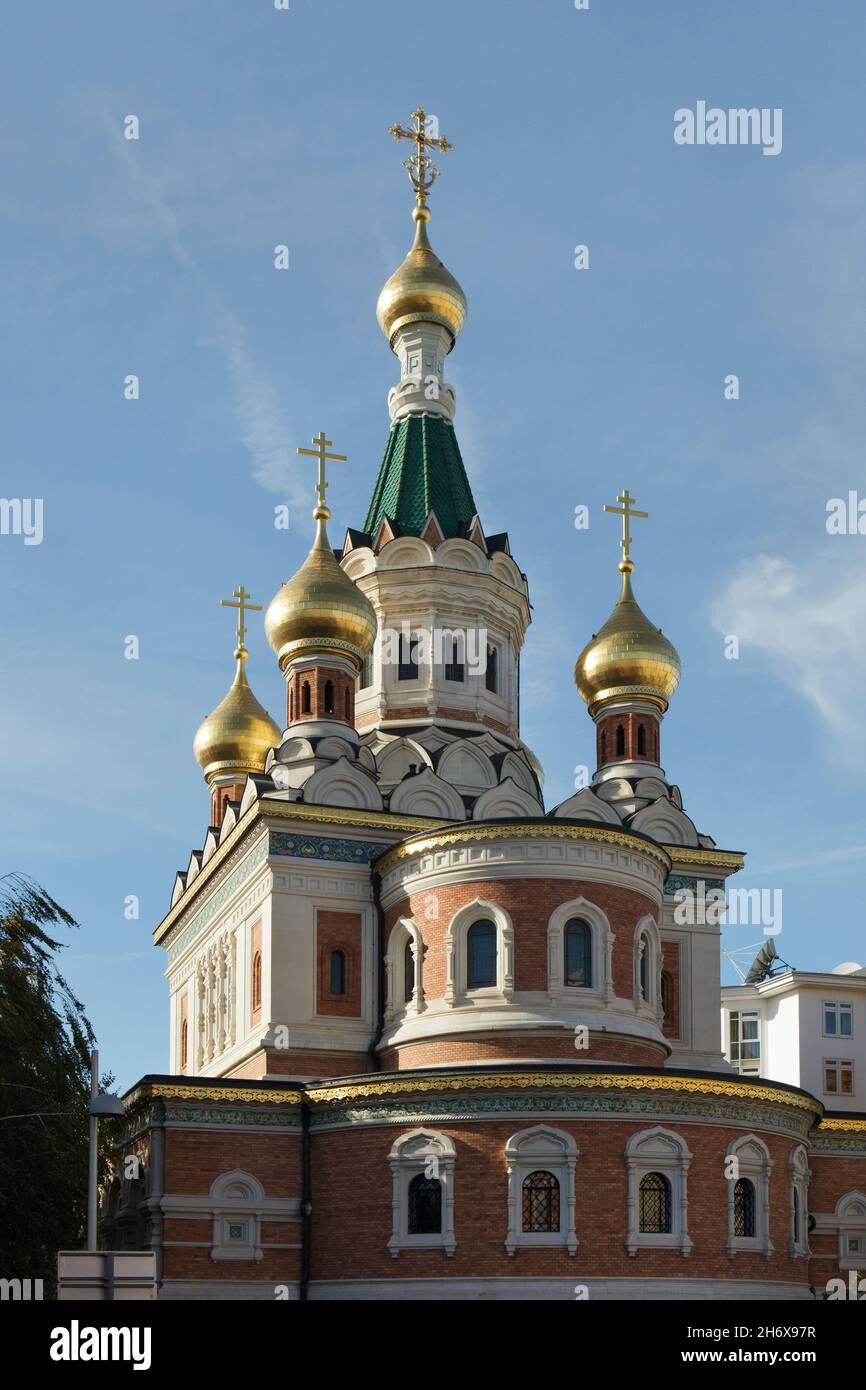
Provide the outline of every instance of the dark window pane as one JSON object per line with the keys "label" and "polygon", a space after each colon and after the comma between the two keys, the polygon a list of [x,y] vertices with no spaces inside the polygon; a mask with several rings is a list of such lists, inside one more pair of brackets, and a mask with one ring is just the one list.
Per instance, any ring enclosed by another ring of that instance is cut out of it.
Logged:
{"label": "dark window pane", "polygon": [[669,1181],[664,1175],[653,1172],[644,1176],[640,1181],[639,1199],[640,1233],[671,1233],[671,1190]]}
{"label": "dark window pane", "polygon": [[442,1194],[441,1183],[438,1179],[428,1178],[420,1173],[410,1181],[409,1188],[408,1234],[441,1234]]}
{"label": "dark window pane", "polygon": [[527,1176],[523,1182],[522,1197],[522,1228],[524,1232],[558,1232],[560,1223],[560,1193],[558,1181],[554,1175],[548,1172],[539,1170]]}
{"label": "dark window pane", "polygon": [[335,951],[331,953],[330,964],[330,991],[332,995],[341,995],[345,993],[345,954],[341,951]]}
{"label": "dark window pane", "polygon": [[734,1191],[734,1235],[742,1237],[754,1237],[756,1233],[756,1217],[755,1188],[750,1179],[741,1178],[736,1181]]}
{"label": "dark window pane", "polygon": [[404,952],[404,1003],[408,1004],[412,1002],[415,984],[415,965],[412,941],[408,940],[405,945]]}
{"label": "dark window pane", "polygon": [[412,638],[408,641],[401,635],[399,650],[398,679],[403,680],[417,679],[419,674],[418,655],[418,638]]}
{"label": "dark window pane", "polygon": [[496,939],[496,929],[493,921],[483,920],[475,923],[470,927],[467,936],[467,988],[472,989],[495,986],[497,982]]}
{"label": "dark window pane", "polygon": [[446,680],[458,682],[463,682],[465,678],[465,668],[461,656],[461,643],[456,639],[452,639],[449,644],[450,658],[445,664],[444,675]]}
{"label": "dark window pane", "polygon": [[565,958],[564,963],[564,984],[572,986],[592,987],[591,940],[591,929],[588,923],[574,918],[566,924],[564,941]]}
{"label": "dark window pane", "polygon": [[497,662],[498,654],[495,648],[488,646],[486,657],[485,686],[488,691],[496,693],[498,689],[498,681]]}

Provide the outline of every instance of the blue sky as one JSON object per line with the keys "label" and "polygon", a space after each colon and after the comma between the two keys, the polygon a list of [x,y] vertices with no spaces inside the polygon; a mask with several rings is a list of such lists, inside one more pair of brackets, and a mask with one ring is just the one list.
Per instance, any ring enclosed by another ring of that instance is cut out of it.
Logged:
{"label": "blue sky", "polygon": [[[866,167],[862,147],[862,55],[866,18],[861,4],[593,0],[584,14],[566,0],[541,4],[440,2],[428,17],[397,1],[296,0],[282,13],[268,0],[153,0],[142,6],[55,3],[5,15],[0,75],[3,212],[0,223],[5,497],[44,498],[43,544],[0,535],[6,669],[0,692],[3,857],[7,868],[34,874],[83,924],[63,962],[121,1085],[168,1065],[163,956],[149,944],[179,868],[202,841],[210,808],[190,740],[231,679],[232,619],[216,602],[242,582],[264,603],[307,553],[313,480],[293,452],[322,426],[351,461],[331,487],[335,539],[362,522],[387,433],[386,395],[397,369],[375,322],[375,297],[411,240],[411,192],[387,127],[423,102],[454,145],[432,199],[431,241],[469,295],[469,321],[448,367],[459,397],[456,426],[486,530],[506,530],[530,582],[535,614],[523,660],[523,735],[545,764],[549,805],[569,795],[575,765],[592,760],[592,726],[571,682],[575,657],[616,599],[617,525],[599,511],[626,484],[651,517],[634,525],[637,597],[680,649],[684,676],[663,729],[663,762],[701,831],[750,856],[741,885],[784,890],[783,956],[805,970],[863,957],[866,537],[827,535],[826,500],[866,488],[863,465],[866,286]],[[783,151],[674,144],[674,110],[697,104],[783,108]],[[279,718],[283,685],[259,624],[249,637],[253,689]],[[293,507],[289,533],[272,527],[277,503]],[[729,928],[731,948],[761,936],[756,928]],[[290,271],[273,270],[275,244],[290,246]],[[590,246],[590,270],[573,269],[575,244]],[[140,375],[141,399],[123,399],[126,374]],[[140,117],[140,140],[123,140],[125,115]],[[723,399],[726,374],[740,376],[740,400]],[[592,508],[588,532],[571,524],[577,504]],[[724,635],[740,636],[740,659],[725,660]],[[124,660],[126,635],[140,638],[140,661]],[[140,920],[124,920],[124,898],[140,897]]]}

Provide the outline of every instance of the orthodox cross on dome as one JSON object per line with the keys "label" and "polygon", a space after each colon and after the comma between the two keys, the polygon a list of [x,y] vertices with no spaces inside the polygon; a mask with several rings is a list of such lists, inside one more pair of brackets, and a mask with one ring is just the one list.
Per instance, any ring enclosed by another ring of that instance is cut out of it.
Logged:
{"label": "orthodox cross on dome", "polygon": [[416,125],[407,129],[398,123],[388,129],[398,142],[403,139],[413,141],[418,148],[404,163],[419,204],[424,205],[429,191],[439,172],[427,152],[428,148],[434,148],[445,154],[454,148],[448,140],[438,135],[438,119],[428,114],[422,106],[411,114]]}
{"label": "orthodox cross on dome", "polygon": [[347,456],[328,452],[333,442],[325,437],[324,432],[320,430],[318,436],[312,438],[311,443],[317,447],[313,449],[298,447],[296,452],[300,455],[315,457],[318,462],[318,472],[316,486],[317,502],[316,515],[320,515],[322,520],[331,516],[325,500],[325,493],[328,486],[325,475],[325,466],[327,461],[334,462],[347,462]]}
{"label": "orthodox cross on dome", "polygon": [[238,617],[236,633],[237,639],[237,650],[235,655],[240,658],[245,658],[247,654],[245,643],[246,624],[244,620],[246,612],[253,611],[262,612],[262,605],[249,602],[251,597],[242,584],[233,592],[233,598],[228,600],[224,599],[219,600],[221,605],[230,607],[238,610]]}
{"label": "orthodox cross on dome", "polygon": [[630,573],[634,567],[630,554],[631,538],[629,527],[629,522],[632,517],[647,518],[648,512],[635,510],[631,504],[637,500],[631,497],[627,488],[616,499],[622,506],[604,505],[603,511],[620,515],[623,519],[623,534],[619,544],[623,553],[623,557],[619,567],[623,573]]}

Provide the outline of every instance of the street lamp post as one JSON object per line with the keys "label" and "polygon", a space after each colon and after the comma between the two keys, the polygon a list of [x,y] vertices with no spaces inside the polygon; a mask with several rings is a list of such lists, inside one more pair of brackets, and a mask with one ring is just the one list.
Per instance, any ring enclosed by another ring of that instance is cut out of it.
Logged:
{"label": "street lamp post", "polygon": [[124,1116],[125,1108],[119,1097],[110,1093],[99,1095],[98,1064],[98,1051],[94,1048],[91,1052],[91,1100],[88,1112],[89,1120],[88,1212],[87,1229],[87,1251],[94,1251],[98,1250],[97,1227],[98,1173],[98,1120],[100,1116]]}

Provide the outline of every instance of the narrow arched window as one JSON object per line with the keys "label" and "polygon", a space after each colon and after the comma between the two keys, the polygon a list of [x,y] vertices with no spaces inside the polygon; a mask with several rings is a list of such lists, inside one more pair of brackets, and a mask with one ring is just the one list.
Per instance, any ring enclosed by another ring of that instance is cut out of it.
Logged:
{"label": "narrow arched window", "polygon": [[182,1024],[181,1033],[181,1071],[185,1072],[187,1068],[188,1048],[188,1023],[185,1019]]}
{"label": "narrow arched window", "polygon": [[495,924],[490,919],[474,922],[467,934],[467,989],[473,989],[496,986],[497,981],[497,953]]}
{"label": "narrow arched window", "polygon": [[538,1170],[529,1174],[524,1180],[522,1187],[522,1228],[524,1232],[558,1232],[560,1227],[560,1191],[558,1179],[550,1172]]}
{"label": "narrow arched window", "polygon": [[646,755],[646,736],[644,724],[639,724],[637,732],[637,751],[639,755]]}
{"label": "narrow arched window", "polygon": [[329,680],[325,682],[324,695],[324,713],[329,714],[334,713],[334,689],[333,682]]}
{"label": "narrow arched window", "polygon": [[289,717],[291,723],[294,720],[295,716],[295,693],[293,688],[290,692],[289,701]]}
{"label": "narrow arched window", "polygon": [[645,1001],[649,1002],[648,984],[649,980],[649,957],[650,953],[649,946],[646,936],[642,934],[638,942],[639,960],[639,983],[641,998]]}
{"label": "narrow arched window", "polygon": [[661,979],[661,1001],[664,1021],[669,1023],[673,1021],[673,981],[672,977],[668,971],[663,971]]}
{"label": "narrow arched window", "polygon": [[793,1189],[793,1239],[795,1244],[799,1244],[800,1238],[800,1200],[799,1191],[796,1184]]}
{"label": "narrow arched window", "polygon": [[671,1233],[671,1188],[669,1180],[661,1173],[651,1172],[644,1175],[640,1181],[639,1200],[640,1233],[667,1234]]}
{"label": "narrow arched window", "polygon": [[399,641],[398,680],[410,680],[417,679],[419,675],[419,666],[418,655],[419,639],[412,637],[408,639],[401,635]]}
{"label": "narrow arched window", "polygon": [[460,638],[451,638],[450,643],[450,659],[445,662],[444,675],[446,680],[457,682],[463,682],[465,678],[465,666],[461,658],[462,654]]}
{"label": "narrow arched window", "polygon": [[412,1002],[414,996],[415,982],[415,960],[412,940],[408,939],[405,944],[403,961],[404,977],[404,1001],[407,1005]]}
{"label": "narrow arched window", "polygon": [[621,724],[617,726],[616,735],[616,756],[625,756],[625,732],[624,728]]}
{"label": "narrow arched window", "polygon": [[344,952],[336,950],[331,953],[330,962],[330,991],[332,995],[343,995],[346,991],[346,960]]}
{"label": "narrow arched window", "polygon": [[302,685],[301,698],[301,713],[311,713],[311,695],[309,682],[305,681]]}
{"label": "narrow arched window", "polygon": [[607,761],[607,746],[606,731],[602,730],[600,738],[600,763],[603,764]]}
{"label": "narrow arched window", "polygon": [[564,984],[569,986],[592,987],[592,932],[588,923],[579,919],[572,919],[566,925],[564,933]]}
{"label": "narrow arched window", "polygon": [[736,1181],[734,1189],[734,1235],[742,1237],[754,1237],[756,1233],[756,1196],[754,1184],[747,1178],[741,1178]]}
{"label": "narrow arched window", "polygon": [[349,688],[347,686],[344,693],[344,708],[345,718],[347,722],[351,722],[351,696]]}
{"label": "narrow arched window", "polygon": [[408,1235],[434,1234],[442,1233],[442,1185],[439,1179],[426,1177],[423,1173],[412,1178],[409,1184],[408,1195]]}
{"label": "narrow arched window", "polygon": [[496,693],[498,689],[498,673],[497,669],[498,657],[497,649],[488,645],[486,651],[485,689],[492,693]]}
{"label": "narrow arched window", "polygon": [[262,959],[260,950],[254,953],[252,964],[252,987],[251,991],[252,1003],[252,1008],[254,1012],[258,1011],[261,1007],[262,999]]}
{"label": "narrow arched window", "polygon": [[365,657],[362,667],[360,679],[360,688],[365,689],[372,685],[373,681],[373,673],[372,654]]}

